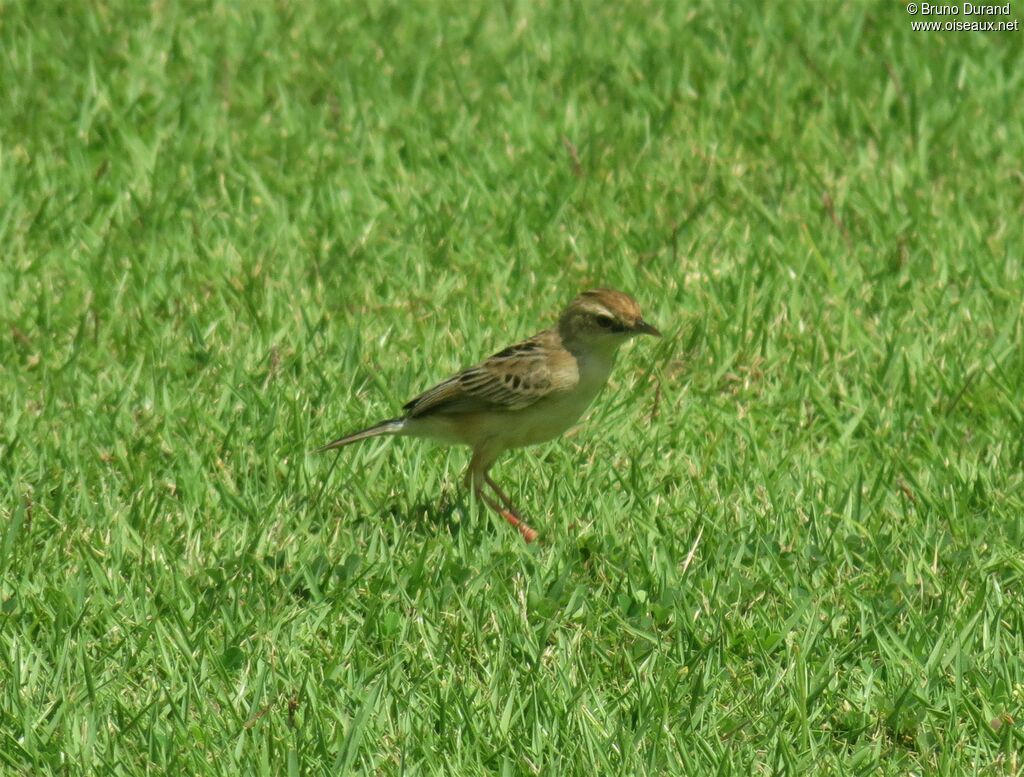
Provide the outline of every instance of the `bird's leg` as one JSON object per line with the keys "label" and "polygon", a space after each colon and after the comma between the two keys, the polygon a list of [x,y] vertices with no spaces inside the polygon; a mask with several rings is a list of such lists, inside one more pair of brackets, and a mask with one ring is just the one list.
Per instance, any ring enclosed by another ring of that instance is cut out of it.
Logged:
{"label": "bird's leg", "polygon": [[476,490],[477,497],[494,510],[519,531],[525,542],[531,543],[537,539],[538,533],[513,511],[504,507],[483,492],[482,488]]}
{"label": "bird's leg", "polygon": [[539,534],[527,524],[521,516],[518,510],[507,495],[485,471],[483,475],[484,481],[498,497],[504,508],[497,511],[518,529],[526,542],[533,542]]}
{"label": "bird's leg", "polygon": [[[487,470],[473,465],[478,463],[475,455],[466,476],[467,483],[471,484],[475,495],[489,507],[500,515],[508,522],[519,531],[525,542],[531,543],[537,539],[538,533],[527,524],[518,514],[507,497],[487,474]],[[505,505],[503,505],[486,494],[483,489],[485,484],[491,487]]]}
{"label": "bird's leg", "polygon": [[486,484],[492,489],[495,494],[508,510],[514,514],[519,515],[519,511],[510,498],[497,484],[489,475],[486,471],[483,476]]}

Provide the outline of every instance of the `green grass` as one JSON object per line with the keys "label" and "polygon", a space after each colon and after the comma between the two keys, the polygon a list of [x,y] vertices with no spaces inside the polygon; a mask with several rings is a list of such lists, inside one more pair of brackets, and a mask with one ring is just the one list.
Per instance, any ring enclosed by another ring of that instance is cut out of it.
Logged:
{"label": "green grass", "polygon": [[[1024,327],[1022,33],[913,33],[902,3],[841,4],[535,3],[485,3],[0,3],[0,773],[41,775],[524,774],[1019,774],[1024,767]],[[545,535],[534,548],[458,490],[468,453],[410,440],[376,441],[318,458],[305,450],[388,414],[432,381],[541,327],[577,290],[600,283],[629,290],[668,337],[629,346],[587,422],[565,440],[505,457],[495,472]]]}

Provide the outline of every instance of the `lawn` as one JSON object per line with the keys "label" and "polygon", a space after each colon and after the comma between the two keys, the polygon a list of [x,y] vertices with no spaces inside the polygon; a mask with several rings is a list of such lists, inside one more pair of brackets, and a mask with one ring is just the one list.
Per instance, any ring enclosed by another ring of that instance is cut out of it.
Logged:
{"label": "lawn", "polygon": [[[782,775],[1016,775],[1024,769],[1024,32],[912,32],[904,3],[522,2],[0,3],[0,774],[22,775]],[[632,343],[586,420],[562,440],[505,456],[494,472],[543,535],[532,547],[460,489],[468,452],[413,440],[377,440],[316,457],[307,450],[386,416],[432,382],[545,326],[577,291],[600,284],[628,290],[667,337]]]}

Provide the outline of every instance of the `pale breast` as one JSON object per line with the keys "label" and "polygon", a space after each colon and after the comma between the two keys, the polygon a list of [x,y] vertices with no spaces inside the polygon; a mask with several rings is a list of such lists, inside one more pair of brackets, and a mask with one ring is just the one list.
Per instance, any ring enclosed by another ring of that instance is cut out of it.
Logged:
{"label": "pale breast", "polygon": [[578,379],[573,387],[565,391],[555,392],[533,405],[515,413],[513,418],[506,419],[504,424],[508,447],[521,447],[545,442],[562,434],[577,422],[606,384],[614,362],[614,352],[595,354],[588,359],[576,358]]}
{"label": "pale breast", "polygon": [[484,447],[495,451],[538,444],[552,439],[562,434],[577,422],[606,383],[614,362],[614,349],[579,355],[563,350],[549,356],[548,370],[545,377],[551,387],[546,394],[528,406],[516,409],[478,402],[470,409],[460,408],[461,412],[439,412],[423,416],[412,415],[408,420],[404,434],[433,438],[444,442],[468,445],[476,449]]}

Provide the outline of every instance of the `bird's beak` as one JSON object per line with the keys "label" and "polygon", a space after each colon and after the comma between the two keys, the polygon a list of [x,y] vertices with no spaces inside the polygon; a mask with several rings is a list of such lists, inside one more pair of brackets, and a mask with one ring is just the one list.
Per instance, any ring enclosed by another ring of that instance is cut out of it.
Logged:
{"label": "bird's beak", "polygon": [[658,337],[662,337],[662,333],[654,326],[642,319],[639,319],[634,327],[634,331],[638,334],[646,334]]}

